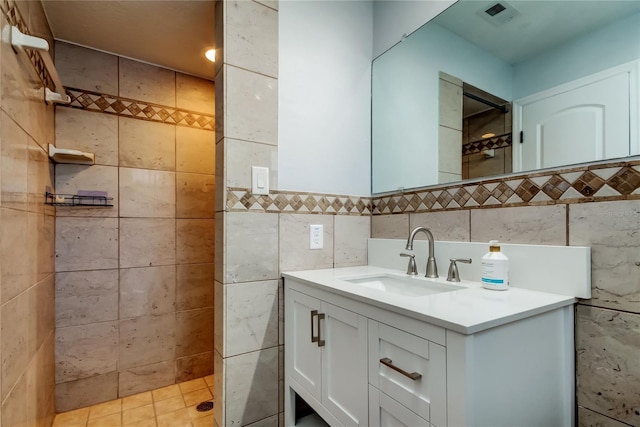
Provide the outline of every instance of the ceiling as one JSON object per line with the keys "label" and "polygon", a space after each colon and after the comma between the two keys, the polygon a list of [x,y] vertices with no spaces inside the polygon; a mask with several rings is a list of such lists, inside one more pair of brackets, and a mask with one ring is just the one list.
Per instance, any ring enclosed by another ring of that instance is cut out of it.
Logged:
{"label": "ceiling", "polygon": [[[640,12],[640,0],[610,0],[604,1],[582,0],[556,0],[552,1],[532,0],[463,0],[450,7],[431,22],[435,22],[497,57],[510,64],[517,64],[554,47],[609,24],[621,18]],[[468,117],[492,109],[486,105],[464,96],[463,109],[463,116]],[[490,17],[484,11],[495,5],[499,2],[505,9],[504,14],[516,9],[513,19]],[[465,83],[465,90],[499,105],[506,105],[508,102],[473,87]]]}
{"label": "ceiling", "polygon": [[[640,1],[634,0],[556,0],[552,1],[532,0],[467,0],[456,3],[432,21],[437,23],[510,64],[516,64],[572,39],[593,31],[618,19],[640,12]],[[502,3],[506,7],[513,7],[519,14],[509,21],[501,24],[496,20],[489,19],[484,11],[497,3]]]}
{"label": "ceiling", "polygon": [[204,58],[204,51],[215,46],[214,27],[214,0],[102,0],[98,1],[80,0],[43,0],[42,2],[55,39],[142,61],[210,80],[214,79],[214,64]]}

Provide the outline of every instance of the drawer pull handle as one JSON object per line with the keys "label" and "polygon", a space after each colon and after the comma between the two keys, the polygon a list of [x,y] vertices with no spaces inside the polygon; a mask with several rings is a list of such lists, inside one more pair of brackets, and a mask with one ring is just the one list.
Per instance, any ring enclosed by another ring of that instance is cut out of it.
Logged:
{"label": "drawer pull handle", "polygon": [[320,321],[325,319],[325,315],[324,313],[320,313],[319,315],[318,313],[318,338],[317,336],[318,341],[317,343],[318,347],[322,347],[325,346],[325,340],[321,339],[321,334]]}
{"label": "drawer pull handle", "polygon": [[310,313],[311,318],[310,322],[311,328],[311,342],[314,343],[318,342],[319,338],[319,334],[318,336],[314,336],[314,316],[315,318],[318,314],[318,311],[316,310],[312,310]]}
{"label": "drawer pull handle", "polygon": [[[312,310],[310,313],[311,319],[310,323],[311,327],[311,343],[317,343],[317,346],[320,347],[325,346],[325,341],[320,338],[321,331],[320,326],[320,321],[325,319],[325,313],[320,313],[316,310]],[[318,318],[317,319],[317,329],[318,335],[314,337],[314,317]]]}
{"label": "drawer pull handle", "polygon": [[381,360],[380,358],[380,363],[390,368],[411,379],[415,381],[420,379],[422,376],[421,374],[416,372],[410,373],[394,365],[393,364],[391,359],[387,358],[382,358]]}

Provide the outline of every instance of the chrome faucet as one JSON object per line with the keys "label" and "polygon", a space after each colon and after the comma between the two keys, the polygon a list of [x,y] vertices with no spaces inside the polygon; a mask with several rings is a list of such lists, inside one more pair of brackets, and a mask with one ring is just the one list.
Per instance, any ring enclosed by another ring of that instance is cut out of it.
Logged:
{"label": "chrome faucet", "polygon": [[434,254],[434,239],[432,234],[430,230],[425,227],[415,227],[411,232],[408,238],[406,246],[406,250],[413,250],[413,242],[415,237],[418,232],[423,232],[427,235],[428,241],[428,255],[427,262],[426,273],[425,277],[434,278],[440,277],[438,275],[436,262]]}

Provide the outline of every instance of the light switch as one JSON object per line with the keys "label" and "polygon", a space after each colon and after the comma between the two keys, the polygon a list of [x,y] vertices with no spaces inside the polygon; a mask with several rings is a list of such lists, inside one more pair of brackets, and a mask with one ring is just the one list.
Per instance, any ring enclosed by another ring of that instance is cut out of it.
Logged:
{"label": "light switch", "polygon": [[269,168],[265,167],[252,166],[252,195],[269,195]]}
{"label": "light switch", "polygon": [[310,249],[323,249],[323,225],[310,225]]}

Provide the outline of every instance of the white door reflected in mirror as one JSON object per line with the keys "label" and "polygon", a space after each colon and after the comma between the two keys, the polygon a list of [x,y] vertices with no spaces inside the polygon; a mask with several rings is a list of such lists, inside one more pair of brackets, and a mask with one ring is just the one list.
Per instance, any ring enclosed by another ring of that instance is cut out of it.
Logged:
{"label": "white door reflected in mirror", "polygon": [[630,156],[630,78],[633,68],[624,67],[622,71],[605,72],[606,77],[601,73],[586,80],[593,80],[588,84],[581,84],[584,79],[559,90],[551,90],[515,104],[522,121],[523,141],[514,145],[514,171],[522,171]]}

